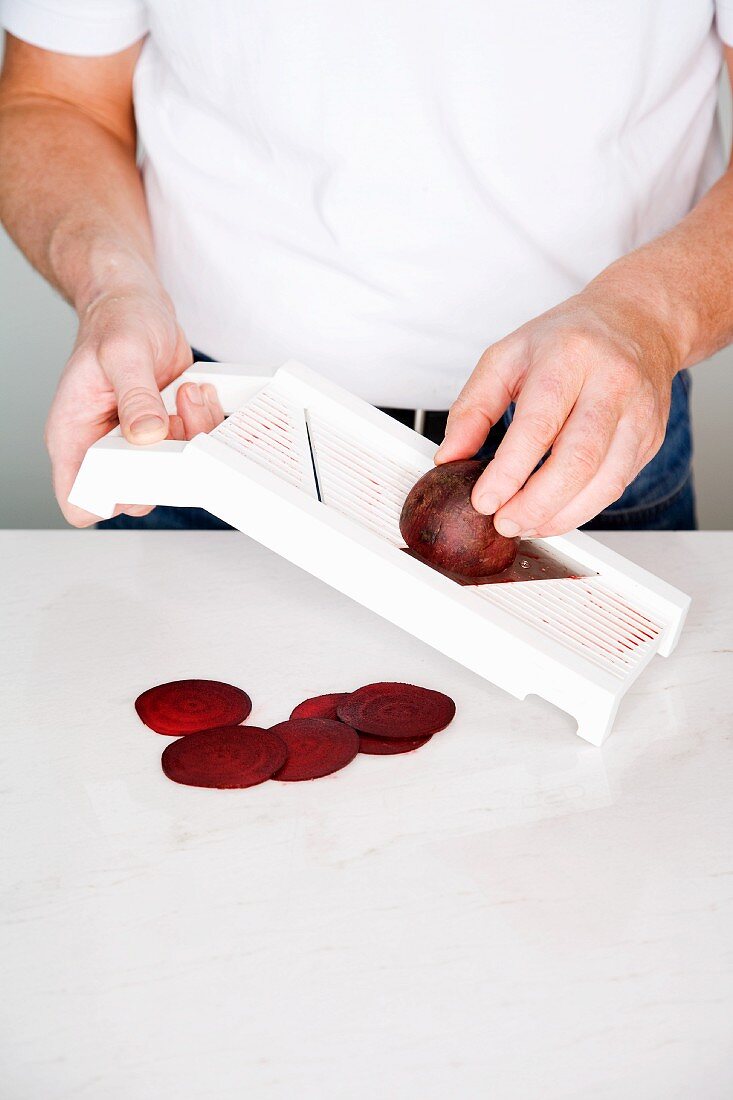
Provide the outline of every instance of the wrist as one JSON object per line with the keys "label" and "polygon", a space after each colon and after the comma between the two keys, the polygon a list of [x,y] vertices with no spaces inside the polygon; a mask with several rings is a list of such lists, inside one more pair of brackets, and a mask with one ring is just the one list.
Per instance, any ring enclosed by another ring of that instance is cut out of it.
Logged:
{"label": "wrist", "polygon": [[99,323],[105,324],[104,318],[109,315],[110,310],[117,314],[122,307],[130,317],[139,314],[141,310],[149,314],[151,307],[157,316],[168,315],[175,320],[175,310],[171,299],[157,279],[115,263],[101,278],[90,281],[85,291],[73,303],[79,320],[80,330],[98,327]]}
{"label": "wrist", "polygon": [[72,232],[61,224],[53,232],[49,245],[49,261],[55,281],[77,313],[81,321],[93,306],[102,299],[116,295],[143,294],[168,300],[155,271],[151,252],[144,241],[132,241],[91,226]]}
{"label": "wrist", "polygon": [[689,353],[689,338],[684,324],[674,314],[671,302],[663,289],[629,277],[627,273],[609,268],[591,282],[579,296],[598,315],[605,321],[611,331],[626,344],[631,354],[640,362],[655,362],[671,378],[686,365]]}
{"label": "wrist", "polygon": [[663,271],[646,261],[642,262],[643,251],[615,262],[599,274],[583,291],[590,301],[607,303],[619,318],[626,334],[643,352],[665,360],[672,376],[681,369],[695,362],[696,318],[681,294],[671,286]]}

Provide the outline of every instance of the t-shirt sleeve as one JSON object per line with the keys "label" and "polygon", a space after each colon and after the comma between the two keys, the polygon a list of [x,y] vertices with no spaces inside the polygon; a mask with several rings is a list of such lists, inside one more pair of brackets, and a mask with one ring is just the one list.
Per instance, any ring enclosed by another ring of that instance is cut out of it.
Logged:
{"label": "t-shirt sleeve", "polygon": [[0,0],[0,24],[13,35],[31,44],[50,51],[80,56],[101,56],[121,51],[145,35],[148,30],[145,0]]}
{"label": "t-shirt sleeve", "polygon": [[733,0],[716,0],[716,23],[718,33],[721,39],[726,45],[733,46]]}

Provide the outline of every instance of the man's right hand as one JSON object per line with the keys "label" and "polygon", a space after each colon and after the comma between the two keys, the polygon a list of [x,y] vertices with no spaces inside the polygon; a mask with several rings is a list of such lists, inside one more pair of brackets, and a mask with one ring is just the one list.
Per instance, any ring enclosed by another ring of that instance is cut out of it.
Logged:
{"label": "man's right hand", "polygon": [[[100,295],[82,312],[75,348],[64,370],[47,421],[45,439],[51,460],[54,490],[64,516],[74,527],[90,526],[100,518],[68,503],[68,496],[87,449],[119,423],[126,439],[136,444],[149,444],[168,438],[189,438],[201,431],[210,431],[222,420],[224,415],[213,387],[191,384],[180,387],[176,417],[167,416],[159,391],[181,374],[192,362],[191,350],[177,321],[171,301],[159,286],[122,289]],[[134,505],[121,502],[116,511],[138,516],[151,511],[153,505]]]}

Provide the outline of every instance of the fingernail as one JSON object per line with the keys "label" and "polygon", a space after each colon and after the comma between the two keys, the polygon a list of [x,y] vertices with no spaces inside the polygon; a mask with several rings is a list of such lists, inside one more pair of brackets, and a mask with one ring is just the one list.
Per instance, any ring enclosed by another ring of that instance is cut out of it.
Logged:
{"label": "fingernail", "polygon": [[213,385],[209,384],[203,384],[201,388],[206,404],[212,406],[216,403],[217,397],[216,391]]}
{"label": "fingernail", "polygon": [[146,438],[149,439],[160,434],[164,427],[164,422],[161,417],[154,415],[145,415],[134,421],[130,426],[130,436],[140,442],[144,442]]}
{"label": "fingernail", "polygon": [[192,383],[187,386],[186,395],[193,405],[203,406],[204,402],[204,397],[198,385]]}
{"label": "fingernail", "polygon": [[500,506],[500,502],[498,498],[490,493],[479,496],[477,503],[477,511],[489,516],[493,516]]}
{"label": "fingernail", "polygon": [[518,535],[520,531],[520,526],[513,521],[505,519],[499,519],[495,525],[495,529],[502,535],[508,538],[512,538]]}

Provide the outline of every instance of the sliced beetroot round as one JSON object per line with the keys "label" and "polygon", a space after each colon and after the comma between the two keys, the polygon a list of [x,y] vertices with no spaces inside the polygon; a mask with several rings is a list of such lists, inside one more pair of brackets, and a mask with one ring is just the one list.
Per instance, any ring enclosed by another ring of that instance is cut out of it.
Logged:
{"label": "sliced beetroot round", "polygon": [[359,749],[359,737],[355,730],[342,722],[321,718],[289,719],[274,726],[271,731],[285,743],[287,750],[287,761],[273,778],[284,781],[297,781],[320,778],[343,768],[353,760]]}
{"label": "sliced beetroot round", "polygon": [[322,718],[338,721],[337,708],[338,703],[347,698],[349,693],[332,693],[309,698],[297,705],[292,712],[290,719]]}
{"label": "sliced beetroot round", "polygon": [[452,720],[455,714],[455,704],[447,695],[433,690],[407,684],[386,682],[367,685],[350,694],[337,708],[339,718],[360,732],[384,738],[411,738],[428,736],[445,728]]}
{"label": "sliced beetroot round", "polygon": [[155,686],[141,694],[135,702],[135,708],[143,723],[156,732],[168,735],[181,735],[224,726],[237,725],[247,718],[252,708],[251,698],[242,690],[226,683],[209,680],[187,679]]}
{"label": "sliced beetroot round", "polygon": [[432,734],[426,736],[410,738],[390,738],[378,737],[371,735],[359,734],[359,753],[370,755],[393,755],[411,752],[421,747],[431,740]]}
{"label": "sliced beetroot round", "polygon": [[163,770],[166,776],[177,783],[199,787],[229,789],[254,786],[272,777],[285,763],[288,752],[283,741],[271,731],[255,727],[246,727],[234,725],[193,733],[168,745],[163,752],[161,760]]}

